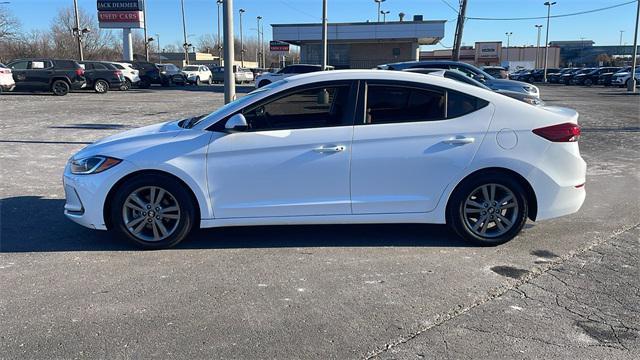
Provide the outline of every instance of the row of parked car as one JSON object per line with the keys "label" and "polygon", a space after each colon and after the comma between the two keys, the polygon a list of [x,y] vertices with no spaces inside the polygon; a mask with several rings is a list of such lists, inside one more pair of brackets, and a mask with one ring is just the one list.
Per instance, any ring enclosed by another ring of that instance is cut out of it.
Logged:
{"label": "row of parked car", "polygon": [[[224,82],[224,67],[200,65],[188,65],[181,69],[173,64],[158,64],[147,62],[80,61],[64,59],[35,58],[14,60],[5,65],[0,63],[0,91],[46,91],[62,97],[72,90],[91,90],[103,94],[111,90],[128,90],[133,87],[148,88],[155,83],[164,87],[178,85],[182,86],[191,84],[196,85],[219,83]],[[234,66],[235,82],[239,84],[253,82],[254,74],[251,70]]]}
{"label": "row of parked car", "polygon": [[[594,85],[613,86],[623,87],[628,85],[631,80],[632,70],[630,66],[625,67],[598,67],[576,68],[551,68],[547,69],[547,80],[551,83],[570,85],[579,85],[590,86]],[[533,70],[520,70],[509,75],[510,79],[531,83],[543,81],[544,73],[544,69],[537,69]],[[636,67],[635,72],[636,79],[640,76],[640,67]]]}

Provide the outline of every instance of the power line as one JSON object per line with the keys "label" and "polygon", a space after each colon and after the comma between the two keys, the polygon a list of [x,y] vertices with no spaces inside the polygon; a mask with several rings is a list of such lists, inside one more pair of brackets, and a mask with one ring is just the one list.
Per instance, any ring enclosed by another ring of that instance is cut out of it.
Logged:
{"label": "power line", "polygon": [[446,5],[453,11],[457,14],[459,14],[459,10],[457,9],[453,6],[446,0],[441,0],[441,2],[442,2]]}
{"label": "power line", "polygon": [[305,11],[298,8],[294,6],[288,2],[284,0],[279,0],[280,3],[293,10],[301,14],[305,15],[309,17],[317,20],[317,16]]}
{"label": "power line", "polygon": [[[638,2],[638,0],[634,0],[626,2],[606,7],[589,10],[574,13],[555,15],[550,16],[550,18],[557,18],[574,16],[603,11],[619,7]],[[541,17],[529,17],[507,18],[494,18],[472,17],[466,17],[470,20],[491,21],[509,21],[528,20],[547,19],[546,15]]]}

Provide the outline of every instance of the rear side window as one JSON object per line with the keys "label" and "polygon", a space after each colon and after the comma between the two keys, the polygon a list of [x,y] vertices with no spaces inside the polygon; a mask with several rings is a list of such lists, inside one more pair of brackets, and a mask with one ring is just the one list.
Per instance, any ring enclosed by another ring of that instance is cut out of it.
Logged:
{"label": "rear side window", "polygon": [[94,69],[99,70],[107,70],[108,68],[104,64],[98,63],[94,63]]}
{"label": "rear side window", "polygon": [[445,118],[445,92],[435,91],[408,87],[372,85],[368,87],[367,93],[366,124],[377,124],[411,122],[441,120]]}
{"label": "rear side window", "polygon": [[76,62],[69,60],[56,60],[55,63],[56,67],[64,69],[75,69],[78,67],[77,66]]}
{"label": "rear side window", "polygon": [[458,92],[449,90],[447,93],[447,118],[453,118],[463,116],[470,113],[480,109],[488,105],[487,101],[480,99]]}
{"label": "rear side window", "polygon": [[52,63],[50,61],[46,60],[33,60],[35,61],[31,61],[29,68],[30,69],[34,70],[45,69],[52,67]]}
{"label": "rear side window", "polygon": [[118,69],[122,70],[125,69],[122,65],[118,64],[111,64]]}

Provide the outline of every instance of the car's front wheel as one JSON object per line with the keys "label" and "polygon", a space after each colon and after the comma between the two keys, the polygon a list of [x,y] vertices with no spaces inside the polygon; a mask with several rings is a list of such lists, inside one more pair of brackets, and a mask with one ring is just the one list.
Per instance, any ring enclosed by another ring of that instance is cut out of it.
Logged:
{"label": "car's front wheel", "polygon": [[109,89],[109,85],[107,81],[103,80],[97,80],[94,85],[94,91],[99,94],[103,94],[107,93]]}
{"label": "car's front wheel", "polygon": [[481,176],[467,180],[458,187],[451,198],[448,209],[448,223],[456,233],[464,239],[482,245],[497,245],[507,242],[517,236],[526,222],[528,211],[527,199],[523,187],[517,181],[502,174],[494,173],[487,173]]}
{"label": "car's front wheel", "polygon": [[156,174],[134,177],[118,189],[114,197],[110,213],[113,230],[146,249],[159,249],[173,247],[187,237],[195,222],[195,205],[187,189],[171,177]]}
{"label": "car's front wheel", "polygon": [[119,90],[126,91],[130,90],[132,86],[132,82],[128,79],[125,79],[125,80]]}

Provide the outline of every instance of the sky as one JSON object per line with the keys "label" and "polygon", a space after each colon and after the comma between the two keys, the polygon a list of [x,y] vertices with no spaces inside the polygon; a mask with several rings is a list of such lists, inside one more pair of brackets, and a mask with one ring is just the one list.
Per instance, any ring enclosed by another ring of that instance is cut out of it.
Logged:
{"label": "sky", "polygon": [[[593,40],[598,45],[619,45],[620,31],[623,30],[623,43],[632,44],[635,24],[636,2],[601,12],[576,16],[551,19],[549,40]],[[268,24],[320,22],[322,0],[234,0],[235,29],[239,32],[238,9],[245,8],[243,24],[244,37],[256,37],[256,16],[263,16],[265,23],[265,39],[271,40],[271,30]],[[511,21],[484,21],[468,19],[464,27],[463,45],[472,45],[476,41],[506,41],[505,32],[511,32],[510,46],[535,45],[537,37],[536,24],[545,25],[546,19]],[[444,39],[438,45],[423,47],[423,49],[439,49],[452,46],[457,14],[449,5],[457,7],[458,0],[385,0],[381,9],[390,11],[387,20],[397,20],[399,12],[407,14],[405,19],[409,19],[415,14],[422,14],[425,20],[447,20]],[[161,44],[182,44],[182,26],[180,12],[180,0],[147,0],[147,22],[149,36],[160,35]],[[547,16],[543,0],[468,0],[467,16],[499,18]],[[18,18],[24,30],[46,29],[59,8],[73,6],[73,0],[9,0],[10,4],[2,5]],[[216,0],[184,0],[189,41],[195,44],[201,35],[217,33],[217,17]],[[356,22],[377,19],[377,4],[372,0],[328,0],[328,22]],[[556,0],[557,4],[552,7],[552,16],[595,9],[628,2],[630,0]],[[79,7],[96,14],[96,0],[78,0]],[[544,43],[545,27],[541,35]]]}

